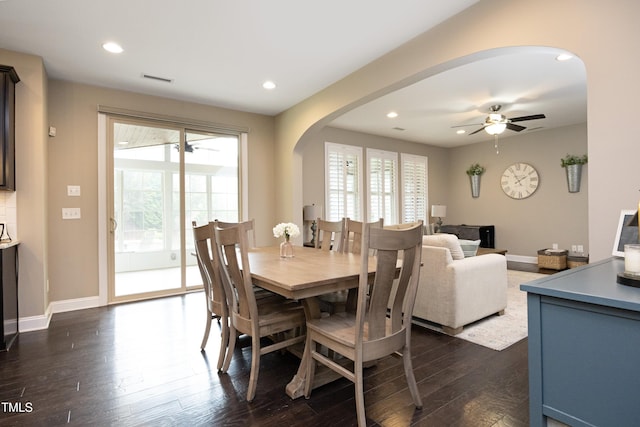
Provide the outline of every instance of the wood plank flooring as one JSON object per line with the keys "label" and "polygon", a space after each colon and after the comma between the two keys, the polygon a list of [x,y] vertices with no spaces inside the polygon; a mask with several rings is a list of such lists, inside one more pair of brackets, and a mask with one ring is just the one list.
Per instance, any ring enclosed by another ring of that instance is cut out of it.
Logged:
{"label": "wood plank flooring", "polygon": [[[250,368],[250,348],[237,348],[228,374],[219,374],[216,369],[220,329],[214,326],[205,353],[199,349],[205,321],[204,297],[201,292],[186,295],[53,315],[49,330],[21,333],[9,352],[0,353],[0,425],[33,426],[77,425],[118,426],[319,426],[339,425],[343,427],[356,425],[353,384],[343,379],[315,390],[309,399],[290,400],[283,390],[297,369],[298,359],[288,353],[274,353],[263,356],[256,398],[251,404],[244,401]],[[412,338],[414,368],[424,405],[422,411],[413,408],[399,357],[387,357],[365,372],[366,411],[369,426],[528,426],[528,379],[526,339],[500,352],[414,326]]]}

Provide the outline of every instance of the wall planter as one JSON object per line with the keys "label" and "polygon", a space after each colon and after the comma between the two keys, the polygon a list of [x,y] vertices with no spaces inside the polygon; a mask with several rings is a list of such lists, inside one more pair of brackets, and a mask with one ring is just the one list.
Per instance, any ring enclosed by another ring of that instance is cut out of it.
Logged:
{"label": "wall planter", "polygon": [[569,154],[561,159],[561,166],[565,169],[568,189],[569,193],[576,193],[580,191],[582,170],[582,166],[587,163],[588,159],[587,155],[579,156]]}
{"label": "wall planter", "polygon": [[470,179],[471,189],[471,193],[473,198],[478,198],[480,194],[480,179],[481,175],[485,172],[485,168],[477,163],[471,165],[466,172]]}

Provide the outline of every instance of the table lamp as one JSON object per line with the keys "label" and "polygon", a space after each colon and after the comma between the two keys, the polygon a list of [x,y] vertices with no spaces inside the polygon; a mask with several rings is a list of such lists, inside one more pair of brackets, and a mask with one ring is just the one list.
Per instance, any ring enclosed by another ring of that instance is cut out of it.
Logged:
{"label": "table lamp", "polygon": [[446,217],[446,209],[447,209],[445,205],[432,205],[431,213],[431,217],[433,218],[437,217],[438,221],[436,223],[436,227],[435,232],[439,232],[443,222],[441,218]]}
{"label": "table lamp", "polygon": [[316,220],[318,216],[318,212],[315,205],[307,205],[303,207],[303,221],[311,221],[311,225],[312,237],[311,242],[310,240],[311,245],[315,246],[315,234],[317,227]]}

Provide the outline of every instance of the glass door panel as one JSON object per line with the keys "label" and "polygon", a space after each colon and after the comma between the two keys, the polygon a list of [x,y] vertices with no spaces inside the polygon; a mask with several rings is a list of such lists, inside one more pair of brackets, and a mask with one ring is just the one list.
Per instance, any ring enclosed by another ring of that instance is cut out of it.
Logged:
{"label": "glass door panel", "polygon": [[180,202],[173,197],[172,191],[174,176],[179,176],[179,162],[175,160],[174,153],[179,153],[181,130],[118,122],[113,122],[113,211],[114,227],[113,240],[114,273],[113,288],[110,293],[113,300],[122,300],[133,295],[172,293],[182,288],[181,271],[180,231],[179,220],[175,219],[175,213],[179,211]]}
{"label": "glass door panel", "polygon": [[[185,217],[184,231],[186,238],[187,254],[194,253],[193,237],[191,229],[193,220],[200,225],[216,219],[228,222],[234,222],[239,221],[239,141],[237,136],[217,134],[197,131],[187,130],[185,138],[184,162],[185,175],[184,179]],[[195,257],[187,255],[186,264],[186,284],[188,288],[202,284],[197,266]],[[178,179],[174,176],[174,198],[178,197]]]}

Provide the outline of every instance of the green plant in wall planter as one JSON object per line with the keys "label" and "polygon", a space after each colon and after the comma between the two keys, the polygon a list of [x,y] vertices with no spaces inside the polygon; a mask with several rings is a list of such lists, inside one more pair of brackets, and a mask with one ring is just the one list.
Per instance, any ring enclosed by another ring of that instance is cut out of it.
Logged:
{"label": "green plant in wall planter", "polygon": [[571,193],[575,193],[580,191],[581,178],[582,172],[582,166],[588,162],[588,157],[586,154],[581,156],[568,154],[563,158],[561,160],[561,167],[565,168],[567,180],[568,190]]}
{"label": "green plant in wall planter", "polygon": [[484,173],[486,169],[482,166],[477,163],[470,165],[470,167],[466,170],[466,174],[470,177],[472,197],[475,198],[479,197],[480,191],[480,176]]}

